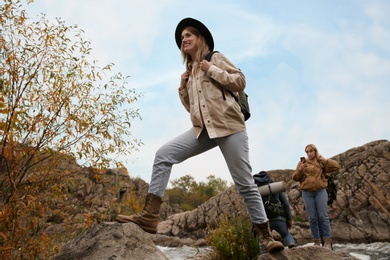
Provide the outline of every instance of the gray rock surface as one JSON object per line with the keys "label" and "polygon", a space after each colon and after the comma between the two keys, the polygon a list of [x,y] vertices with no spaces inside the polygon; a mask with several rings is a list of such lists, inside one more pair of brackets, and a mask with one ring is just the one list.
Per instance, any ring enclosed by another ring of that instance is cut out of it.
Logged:
{"label": "gray rock surface", "polygon": [[114,259],[119,260],[123,259],[141,260],[145,259],[152,260],[161,260],[168,259],[162,251],[157,248],[150,238],[150,234],[146,233],[136,225],[132,223],[122,224],[111,222],[105,222],[94,226],[87,231],[75,240],[68,243],[62,248],[61,252],[54,257],[53,260],[103,260]]}
{"label": "gray rock surface", "polygon": [[286,249],[282,251],[276,253],[270,254],[266,254],[259,257],[258,260],[310,260],[314,259],[319,260],[358,260],[346,252],[337,252],[333,251],[320,247],[309,246],[311,247],[302,247],[290,249]]}

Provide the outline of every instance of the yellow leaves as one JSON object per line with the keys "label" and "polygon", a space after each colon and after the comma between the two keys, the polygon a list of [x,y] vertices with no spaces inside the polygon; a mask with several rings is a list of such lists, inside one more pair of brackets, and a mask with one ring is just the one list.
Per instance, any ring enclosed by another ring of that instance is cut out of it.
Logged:
{"label": "yellow leaves", "polygon": [[95,181],[98,182],[99,182],[102,177],[101,175],[97,174],[95,174],[94,177]]}
{"label": "yellow leaves", "polygon": [[3,95],[1,95],[0,98],[0,108],[4,108],[5,106],[5,100]]}
{"label": "yellow leaves", "polygon": [[47,243],[49,239],[47,233],[44,233],[41,237],[41,242],[43,247],[46,247],[48,244]]}
{"label": "yellow leaves", "polygon": [[36,205],[35,202],[36,198],[30,195],[27,195],[26,197],[27,201],[26,203],[27,209],[31,211],[31,210],[35,210],[36,209]]}
{"label": "yellow leaves", "polygon": [[93,223],[93,217],[89,214],[85,213],[87,214],[83,214],[85,217],[86,223],[89,229]]}
{"label": "yellow leaves", "polygon": [[3,222],[6,218],[8,216],[9,212],[7,207],[3,207],[2,211],[0,211],[0,223],[4,223]]}
{"label": "yellow leaves", "polygon": [[12,250],[15,248],[11,246],[0,246],[0,251],[5,251]]}

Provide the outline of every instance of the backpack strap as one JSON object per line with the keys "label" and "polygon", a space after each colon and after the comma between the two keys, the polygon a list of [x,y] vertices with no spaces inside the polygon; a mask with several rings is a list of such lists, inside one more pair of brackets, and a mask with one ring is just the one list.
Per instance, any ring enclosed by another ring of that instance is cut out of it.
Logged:
{"label": "backpack strap", "polygon": [[212,56],[214,53],[218,53],[218,51],[213,51],[208,53],[207,53],[204,59],[208,61],[210,61]]}
{"label": "backpack strap", "polygon": [[[213,56],[214,53],[219,53],[219,51],[214,51],[207,53],[204,59],[208,61],[210,61],[212,56]],[[231,91],[229,90],[227,90],[233,97],[237,103],[239,101],[238,97]],[[221,88],[222,95],[224,100],[226,100],[226,97],[222,87]]]}
{"label": "backpack strap", "polygon": [[266,185],[268,186],[270,193],[270,195],[274,195],[273,194],[270,184]]}

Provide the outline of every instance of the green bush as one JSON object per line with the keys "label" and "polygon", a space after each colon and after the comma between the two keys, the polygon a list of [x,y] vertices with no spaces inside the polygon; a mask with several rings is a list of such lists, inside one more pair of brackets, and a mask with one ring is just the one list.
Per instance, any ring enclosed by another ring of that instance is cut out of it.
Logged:
{"label": "green bush", "polygon": [[244,259],[246,260],[251,259],[257,259],[260,251],[259,242],[258,238],[253,236],[252,227],[252,223],[248,217],[239,217],[229,220],[225,215],[217,224],[215,229],[208,228],[209,233],[206,239],[209,246],[213,248],[213,253],[208,257],[212,260],[233,259],[237,260]]}
{"label": "green bush", "polygon": [[295,222],[304,222],[308,221],[306,220],[301,216],[298,215],[294,217],[291,219]]}

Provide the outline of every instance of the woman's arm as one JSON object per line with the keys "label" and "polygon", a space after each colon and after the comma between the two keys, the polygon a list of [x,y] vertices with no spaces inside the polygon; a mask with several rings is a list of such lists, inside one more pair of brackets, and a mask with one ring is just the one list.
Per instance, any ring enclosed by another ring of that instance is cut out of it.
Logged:
{"label": "woman's arm", "polygon": [[236,92],[244,90],[246,84],[246,80],[244,74],[229,60],[221,53],[215,53],[212,57],[211,61],[212,65],[208,68],[207,73],[208,76],[216,81],[220,85],[226,89],[231,91]]}
{"label": "woman's arm", "polygon": [[181,77],[180,86],[178,90],[180,101],[181,99],[181,102],[187,111],[190,112],[190,105],[188,93],[187,86],[189,75],[188,70],[181,75]]}
{"label": "woman's arm", "polygon": [[304,175],[303,170],[304,166],[303,163],[299,162],[292,176],[292,178],[295,182],[296,181],[300,182],[303,178]]}
{"label": "woman's arm", "polygon": [[322,162],[324,166],[324,173],[331,173],[338,170],[339,168],[340,170],[340,166],[338,162],[332,159],[326,159],[326,160]]}

